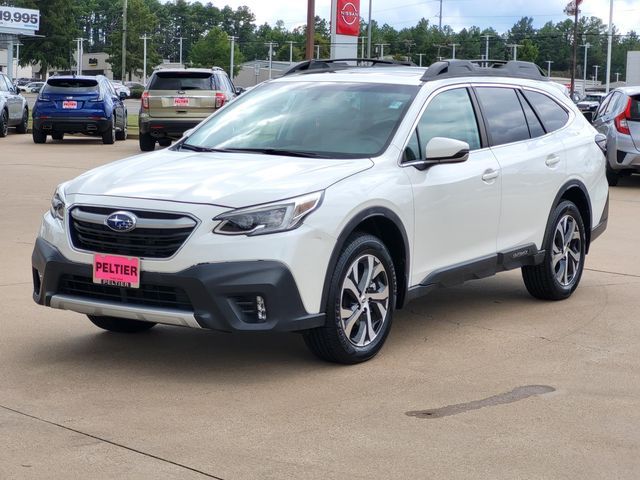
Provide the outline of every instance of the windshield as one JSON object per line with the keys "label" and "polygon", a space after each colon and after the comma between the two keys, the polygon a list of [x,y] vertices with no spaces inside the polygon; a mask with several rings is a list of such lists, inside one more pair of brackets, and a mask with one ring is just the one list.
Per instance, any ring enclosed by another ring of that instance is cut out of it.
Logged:
{"label": "windshield", "polygon": [[185,147],[194,147],[204,149],[258,151],[280,154],[309,154],[313,156],[347,158],[367,157],[379,155],[390,141],[392,135],[418,90],[418,86],[361,83],[316,82],[301,82],[268,83],[240,97],[204,123],[186,140]]}
{"label": "windshield", "polygon": [[60,93],[67,94],[71,88],[74,93],[95,93],[99,91],[98,83],[95,79],[57,78],[59,79],[50,78],[44,88],[43,93]]}
{"label": "windshield", "polygon": [[210,90],[214,89],[212,81],[212,73],[202,72],[157,72],[150,82],[149,86],[149,90],[173,90],[177,91],[196,90]]}
{"label": "windshield", "polygon": [[603,97],[602,96],[592,95],[587,95],[584,99],[584,101],[594,101],[599,102],[601,101]]}

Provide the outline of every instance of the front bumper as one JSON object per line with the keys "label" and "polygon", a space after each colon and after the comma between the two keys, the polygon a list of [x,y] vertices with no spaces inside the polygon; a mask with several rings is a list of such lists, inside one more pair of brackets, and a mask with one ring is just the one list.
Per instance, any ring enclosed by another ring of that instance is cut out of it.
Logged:
{"label": "front bumper", "polygon": [[197,119],[168,119],[148,117],[139,117],[139,130],[140,134],[150,134],[155,138],[165,138],[167,137],[175,139],[181,138],[184,132],[197,126],[205,118]]}
{"label": "front bumper", "polygon": [[[42,238],[37,238],[32,257],[34,289],[33,298],[37,304],[89,314],[127,318],[153,322],[228,331],[299,331],[322,326],[325,318],[324,314],[309,314],[304,308],[295,280],[286,266],[276,261],[248,261],[197,265],[176,273],[141,272],[140,289],[101,286],[92,284],[92,266],[69,261],[52,245]],[[259,296],[263,298],[266,311],[266,320],[259,320],[251,303]]]}
{"label": "front bumper", "polygon": [[45,118],[37,117],[33,121],[33,128],[37,130],[41,130],[45,133],[83,133],[91,135],[98,135],[108,131],[111,126],[111,122],[108,118],[85,117],[49,117]]}

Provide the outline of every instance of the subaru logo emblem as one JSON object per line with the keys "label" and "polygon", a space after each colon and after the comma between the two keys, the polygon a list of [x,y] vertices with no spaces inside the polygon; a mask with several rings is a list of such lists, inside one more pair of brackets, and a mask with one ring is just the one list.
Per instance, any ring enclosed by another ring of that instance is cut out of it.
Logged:
{"label": "subaru logo emblem", "polygon": [[123,233],[128,232],[132,230],[136,227],[137,219],[135,215],[129,212],[119,211],[113,213],[107,217],[105,221],[105,225],[109,228],[114,231]]}

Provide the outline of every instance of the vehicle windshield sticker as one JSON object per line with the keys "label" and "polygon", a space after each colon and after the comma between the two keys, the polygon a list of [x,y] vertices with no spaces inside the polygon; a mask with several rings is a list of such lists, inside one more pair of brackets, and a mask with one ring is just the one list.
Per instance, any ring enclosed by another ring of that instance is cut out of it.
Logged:
{"label": "vehicle windshield sticker", "polygon": [[391,109],[399,109],[402,107],[403,103],[404,102],[399,101],[395,101],[390,104],[388,108]]}

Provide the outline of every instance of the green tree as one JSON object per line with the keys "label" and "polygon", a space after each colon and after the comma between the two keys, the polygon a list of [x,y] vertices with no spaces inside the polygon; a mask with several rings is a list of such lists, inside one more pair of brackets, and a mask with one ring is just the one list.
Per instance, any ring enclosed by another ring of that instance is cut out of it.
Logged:
{"label": "green tree", "polygon": [[518,57],[519,60],[524,61],[534,62],[537,60],[539,52],[538,47],[534,44],[532,40],[528,39],[524,39],[522,42],[522,46],[519,50]]}
{"label": "green tree", "polygon": [[23,0],[14,2],[14,6],[40,10],[40,28],[37,33],[43,38],[24,37],[22,40],[24,45],[21,49],[20,65],[40,64],[40,73],[46,75],[50,68],[70,69],[72,65],[72,53],[75,49],[74,39],[81,33],[78,27],[81,10],[79,0]]}
{"label": "green tree", "polygon": [[[126,68],[125,75],[130,79],[133,73],[141,74],[143,69],[143,41],[139,38],[146,33],[151,33],[155,30],[158,20],[144,0],[128,0],[127,16],[126,61]],[[108,38],[108,44],[105,50],[110,56],[108,61],[112,66],[114,78],[124,78],[121,71],[122,57],[122,19],[120,18],[116,26]],[[151,70],[160,60],[154,41],[147,41],[147,71]],[[121,10],[123,4],[119,3]]]}
{"label": "green tree", "polygon": [[[230,60],[231,46],[227,34],[219,27],[213,27],[206,35],[193,45],[190,56],[190,60],[194,67],[210,68],[214,66],[221,67],[228,71],[230,67]],[[233,77],[235,77],[240,69],[240,64],[244,61],[244,57],[236,44],[235,52]]]}

